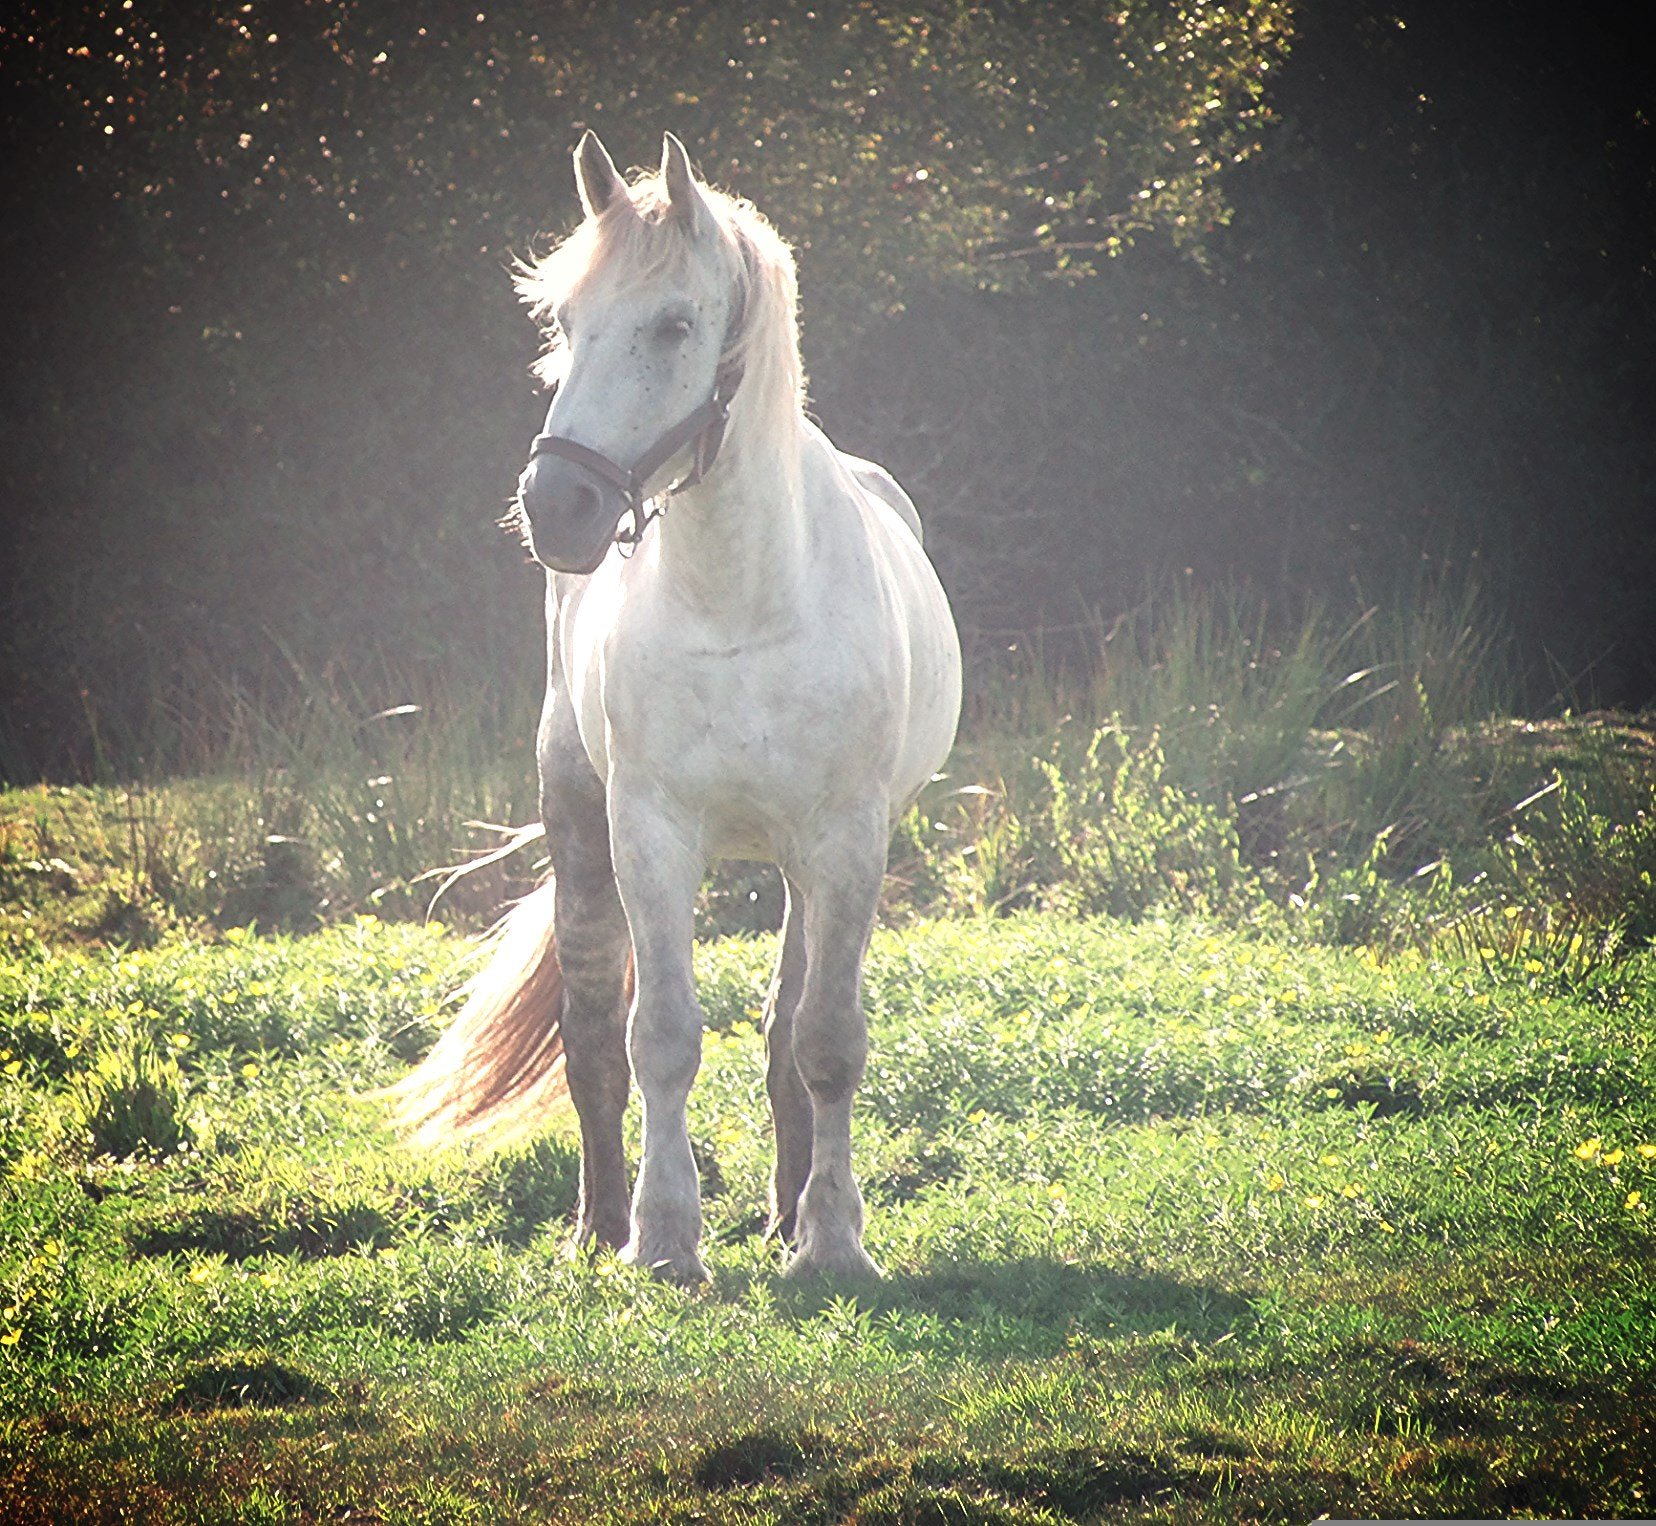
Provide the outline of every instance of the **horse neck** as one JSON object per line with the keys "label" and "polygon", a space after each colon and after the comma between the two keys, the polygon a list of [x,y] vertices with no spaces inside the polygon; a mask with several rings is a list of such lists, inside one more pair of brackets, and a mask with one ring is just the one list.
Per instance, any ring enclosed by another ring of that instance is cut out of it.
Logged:
{"label": "horse neck", "polygon": [[662,574],[672,580],[676,593],[710,616],[729,622],[763,623],[795,604],[795,590],[807,563],[807,527],[801,482],[800,457],[805,433],[803,416],[790,417],[788,438],[758,438],[733,411],[730,430],[716,462],[702,482],[673,499],[659,524],[659,564]]}

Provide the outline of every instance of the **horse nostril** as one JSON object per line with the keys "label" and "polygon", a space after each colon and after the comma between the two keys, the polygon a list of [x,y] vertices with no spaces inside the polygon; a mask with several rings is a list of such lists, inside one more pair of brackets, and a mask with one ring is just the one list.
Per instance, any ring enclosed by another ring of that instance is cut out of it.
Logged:
{"label": "horse nostril", "polygon": [[572,525],[586,524],[604,511],[604,494],[602,489],[582,476],[566,473],[538,473],[531,470],[520,479],[518,498],[527,517],[535,525],[557,520]]}
{"label": "horse nostril", "polygon": [[601,512],[603,505],[603,494],[596,486],[588,482],[580,481],[574,485],[569,495],[569,510],[571,518],[578,522],[583,522]]}

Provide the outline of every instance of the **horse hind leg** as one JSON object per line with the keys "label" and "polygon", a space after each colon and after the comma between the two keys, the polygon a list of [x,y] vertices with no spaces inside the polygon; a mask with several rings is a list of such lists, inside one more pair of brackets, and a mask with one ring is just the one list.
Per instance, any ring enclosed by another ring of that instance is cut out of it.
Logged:
{"label": "horse hind leg", "polygon": [[629,1188],[621,1125],[630,1090],[625,1041],[629,965],[627,929],[612,885],[585,883],[563,871],[556,874],[556,930],[564,980],[563,1037],[566,1085],[579,1117],[581,1137],[581,1188],[575,1242],[619,1248],[627,1240],[629,1224]]}
{"label": "horse hind leg", "polygon": [[566,1085],[579,1119],[581,1138],[581,1186],[575,1242],[620,1248],[629,1232],[629,1186],[621,1125],[631,1087],[625,1043],[630,965],[630,937],[613,876],[603,788],[581,752],[553,745],[543,756],[543,810],[554,877],[554,925],[563,977],[562,1031]]}
{"label": "horse hind leg", "polygon": [[791,882],[786,884],[786,908],[778,963],[766,1004],[765,1031],[767,1058],[766,1080],[775,1137],[776,1157],[770,1185],[770,1218],[766,1236],[792,1240],[798,1201],[809,1175],[811,1163],[812,1104],[792,1051],[794,1016],[803,986],[806,964],[802,896]]}

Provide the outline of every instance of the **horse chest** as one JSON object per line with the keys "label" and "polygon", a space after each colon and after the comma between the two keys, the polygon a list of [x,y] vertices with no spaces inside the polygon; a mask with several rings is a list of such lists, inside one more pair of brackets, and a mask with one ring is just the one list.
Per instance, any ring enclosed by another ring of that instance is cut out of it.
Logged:
{"label": "horse chest", "polygon": [[754,851],[781,820],[815,812],[837,795],[851,759],[862,765],[885,745],[890,728],[879,724],[867,666],[817,651],[808,640],[788,639],[739,644],[683,637],[676,643],[642,642],[609,648],[605,662],[588,670],[582,728],[595,764],[609,776],[613,759],[633,760],[630,769],[654,769],[661,789],[708,824],[717,840],[740,839],[720,851]]}

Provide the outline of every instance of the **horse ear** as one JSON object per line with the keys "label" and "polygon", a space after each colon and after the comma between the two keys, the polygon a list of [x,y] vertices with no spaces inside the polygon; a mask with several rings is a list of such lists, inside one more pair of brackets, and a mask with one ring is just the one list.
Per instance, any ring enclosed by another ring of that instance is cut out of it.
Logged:
{"label": "horse ear", "polygon": [[583,135],[574,153],[575,176],[583,207],[588,217],[596,217],[619,199],[630,201],[625,184],[609,154],[595,133],[589,128]]}
{"label": "horse ear", "polygon": [[693,173],[687,151],[681,141],[671,133],[664,133],[661,176],[667,187],[671,212],[693,232],[699,234],[710,230],[713,220]]}

